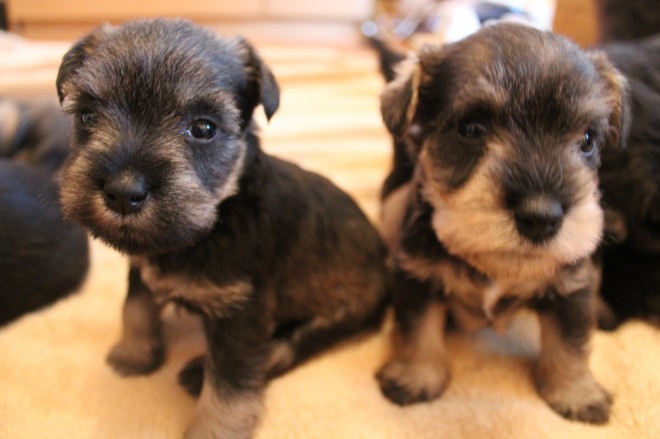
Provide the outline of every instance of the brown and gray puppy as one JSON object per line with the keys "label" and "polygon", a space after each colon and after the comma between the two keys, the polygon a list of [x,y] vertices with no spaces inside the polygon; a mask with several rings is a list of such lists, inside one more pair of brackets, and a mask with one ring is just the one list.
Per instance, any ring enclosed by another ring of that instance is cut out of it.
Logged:
{"label": "brown and gray puppy", "polygon": [[594,321],[593,298],[598,276],[590,257],[601,239],[603,223],[597,177],[600,149],[618,147],[625,136],[626,82],[601,53],[587,54],[563,37],[515,24],[492,25],[451,46],[423,48],[417,57],[405,62],[400,75],[388,84],[382,95],[382,111],[385,123],[394,136],[397,150],[393,169],[384,186],[383,232],[393,251],[395,322],[392,356],[377,374],[382,391],[390,400],[402,405],[438,398],[448,385],[450,373],[449,358],[444,346],[443,333],[448,312],[463,326],[474,328],[501,321],[523,306],[538,310],[542,332],[542,346],[534,377],[539,392],[552,408],[565,417],[592,423],[607,422],[612,398],[593,378],[588,365],[588,344]]}
{"label": "brown and gray puppy", "polygon": [[164,348],[159,319],[160,304],[171,300],[201,314],[209,350],[203,362],[204,374],[197,414],[186,438],[250,438],[259,418],[263,389],[267,379],[284,372],[339,339],[380,321],[386,298],[385,249],[374,228],[352,200],[328,180],[262,152],[251,115],[260,103],[269,117],[278,109],[279,90],[272,73],[247,42],[240,38],[224,39],[182,20],[134,21],[120,27],[102,27],[75,45],[65,56],[56,82],[64,110],[75,115],[71,157],[64,168],[61,195],[65,214],[117,249],[132,256],[129,291],[123,314],[123,337],[109,355],[110,364],[121,374],[147,373],[162,364]]}

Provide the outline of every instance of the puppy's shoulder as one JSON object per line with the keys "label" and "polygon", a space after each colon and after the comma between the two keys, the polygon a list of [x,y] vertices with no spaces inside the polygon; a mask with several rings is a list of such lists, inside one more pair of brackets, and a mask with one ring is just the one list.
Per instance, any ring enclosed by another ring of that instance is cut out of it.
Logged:
{"label": "puppy's shoulder", "polygon": [[310,214],[317,214],[332,211],[334,216],[349,215],[347,216],[363,215],[353,198],[336,185],[329,179],[315,172],[307,170],[292,162],[268,155],[263,156],[263,176],[262,193],[265,202],[275,209],[285,206],[297,210],[303,215],[305,210]]}

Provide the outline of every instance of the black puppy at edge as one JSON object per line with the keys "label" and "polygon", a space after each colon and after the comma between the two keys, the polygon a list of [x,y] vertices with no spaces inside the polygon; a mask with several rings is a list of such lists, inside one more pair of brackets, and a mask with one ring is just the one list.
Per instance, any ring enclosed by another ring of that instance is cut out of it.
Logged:
{"label": "black puppy at edge", "polygon": [[84,280],[89,266],[87,234],[82,228],[63,219],[59,203],[59,188],[48,170],[40,169],[19,161],[0,159],[0,325],[4,325],[25,314],[43,308],[72,293]]}
{"label": "black puppy at edge", "polygon": [[[425,46],[417,56],[401,63],[399,75],[389,82],[381,97],[382,118],[395,139],[394,166],[383,187],[383,234],[393,253],[395,324],[392,355],[377,374],[384,395],[402,405],[438,398],[448,385],[450,373],[449,359],[444,347],[443,334],[448,312],[461,326],[473,328],[500,323],[522,306],[538,310],[542,334],[540,355],[533,374],[539,393],[555,411],[568,418],[600,424],[608,421],[612,397],[594,380],[588,365],[588,343],[595,320],[594,295],[599,279],[591,257],[602,237],[603,221],[597,177],[600,149],[621,147],[627,131],[627,84],[602,53],[586,54],[565,38],[512,23],[489,26],[456,44],[443,47]],[[388,65],[402,58],[380,48],[383,74],[392,77]]]}
{"label": "black puppy at edge", "polygon": [[602,251],[603,276],[601,294],[613,312],[609,319],[601,319],[601,326],[612,328],[625,319],[632,317],[641,317],[660,326],[660,21],[655,26],[659,33],[652,37],[636,41],[612,43],[600,47],[612,62],[625,76],[629,84],[631,103],[632,120],[626,148],[622,150],[603,150],[601,167],[599,173],[606,215],[606,236]]}
{"label": "black puppy at edge", "polygon": [[56,82],[64,110],[75,115],[71,157],[64,168],[61,195],[65,215],[87,227],[93,235],[131,256],[130,285],[123,313],[123,337],[110,354],[109,363],[122,374],[148,373],[163,363],[163,343],[159,319],[160,304],[171,300],[201,314],[209,351],[204,360],[204,379],[196,417],[185,436],[191,438],[250,438],[259,418],[263,389],[267,379],[282,373],[341,338],[362,329],[379,324],[386,301],[385,249],[377,233],[354,202],[326,179],[262,152],[252,117],[255,107],[262,104],[269,119],[279,106],[279,90],[272,73],[244,39],[223,39],[186,21],[153,20],[128,23],[120,27],[102,27],[76,44],[65,56]]}

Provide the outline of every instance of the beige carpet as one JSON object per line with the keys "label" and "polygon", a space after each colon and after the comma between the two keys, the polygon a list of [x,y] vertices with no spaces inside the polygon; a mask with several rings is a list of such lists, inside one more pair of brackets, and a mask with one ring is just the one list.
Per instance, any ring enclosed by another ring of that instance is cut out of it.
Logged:
{"label": "beige carpet", "polygon": [[[257,434],[257,439],[288,438],[348,439],[353,438],[587,438],[660,438],[660,330],[633,320],[612,333],[597,332],[593,340],[592,368],[597,379],[614,395],[615,401],[609,426],[590,426],[568,421],[555,414],[536,394],[530,376],[532,361],[538,350],[537,328],[530,316],[522,316],[507,333],[452,334],[447,341],[454,379],[444,397],[434,402],[401,409],[382,398],[373,375],[387,354],[389,323],[380,333],[354,340],[311,361],[271,383],[265,395],[265,413]],[[195,320],[170,310],[165,314],[169,352],[165,365],[152,375],[136,378],[120,378],[105,364],[105,355],[120,333],[120,310],[126,288],[127,260],[96,241],[92,246],[92,267],[85,285],[74,295],[45,310],[27,316],[0,330],[0,439],[103,439],[180,438],[192,415],[196,403],[175,383],[178,371],[202,346]],[[356,198],[374,220],[378,217],[378,187],[387,169],[390,145],[379,118],[377,96],[381,86],[373,57],[365,48],[285,47],[263,45],[260,49],[280,80],[283,91],[282,106],[270,125],[262,124],[265,149],[327,175]],[[66,45],[21,46],[25,42],[0,40],[0,95],[52,91],[56,65]]]}

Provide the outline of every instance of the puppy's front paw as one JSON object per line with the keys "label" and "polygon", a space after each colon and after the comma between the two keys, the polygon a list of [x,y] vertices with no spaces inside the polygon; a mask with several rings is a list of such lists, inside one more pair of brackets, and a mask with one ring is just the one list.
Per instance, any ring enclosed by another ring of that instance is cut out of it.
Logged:
{"label": "puppy's front paw", "polygon": [[420,363],[406,363],[394,360],[384,365],[376,375],[379,382],[382,393],[393,402],[399,405],[405,405],[437,399],[445,390],[449,381],[449,370],[446,364]]}
{"label": "puppy's front paw", "polygon": [[593,424],[603,424],[608,422],[612,403],[612,399],[608,392],[607,392],[590,377],[588,379],[562,386],[539,386],[539,392],[545,400],[554,410],[565,418]]}
{"label": "puppy's front paw", "polygon": [[153,344],[130,340],[122,340],[112,348],[107,358],[108,362],[116,372],[122,375],[136,375],[147,374],[159,368],[164,361],[165,351],[163,344],[159,343]]}

